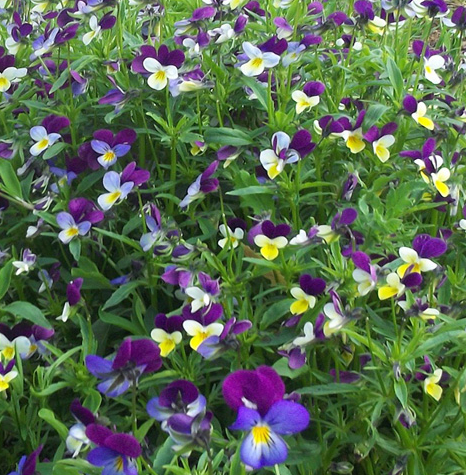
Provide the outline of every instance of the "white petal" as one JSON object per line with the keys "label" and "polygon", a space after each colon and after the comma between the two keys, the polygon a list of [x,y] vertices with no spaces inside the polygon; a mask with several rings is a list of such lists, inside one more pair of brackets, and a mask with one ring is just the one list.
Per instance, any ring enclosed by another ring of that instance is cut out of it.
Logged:
{"label": "white petal", "polygon": [[410,264],[413,264],[417,262],[419,258],[418,253],[414,250],[410,248],[406,247],[401,247],[399,251],[399,254],[403,261]]}
{"label": "white petal", "polygon": [[249,59],[258,58],[262,58],[262,52],[260,49],[253,45],[249,42],[244,42],[242,45],[243,49],[245,53],[248,57]]}

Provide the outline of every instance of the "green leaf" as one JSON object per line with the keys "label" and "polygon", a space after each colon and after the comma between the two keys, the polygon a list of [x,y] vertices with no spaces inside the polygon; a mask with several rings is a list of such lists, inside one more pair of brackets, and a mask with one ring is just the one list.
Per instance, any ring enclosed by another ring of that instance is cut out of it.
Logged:
{"label": "green leaf", "polygon": [[81,241],[78,239],[73,239],[69,244],[69,248],[70,252],[75,260],[77,263],[80,259],[81,251]]}
{"label": "green leaf", "polygon": [[70,72],[68,68],[66,70],[61,73],[59,77],[54,83],[49,93],[50,94],[52,94],[62,87],[69,78],[70,74]]}
{"label": "green leaf", "polygon": [[23,197],[20,183],[15,172],[11,162],[4,159],[0,159],[0,178],[2,179],[5,189],[12,197],[16,198],[23,199]]}
{"label": "green leaf", "polygon": [[165,473],[164,466],[170,463],[174,456],[174,452],[172,448],[173,442],[170,438],[167,438],[163,444],[159,449],[156,454],[155,458],[153,462],[153,468],[156,473],[161,475]]}
{"label": "green leaf", "polygon": [[243,77],[243,81],[254,93],[257,97],[257,99],[261,105],[266,112],[268,110],[267,97],[267,89],[261,86],[258,81],[253,78]]}
{"label": "green leaf", "polygon": [[235,453],[235,454],[231,460],[230,470],[229,475],[245,475],[245,468],[243,464],[241,463],[241,459],[240,450],[241,446],[239,445]]}
{"label": "green leaf", "polygon": [[285,299],[275,303],[265,312],[260,320],[261,329],[266,329],[270,325],[276,321],[279,320],[290,311],[290,304],[294,301],[291,299]]}
{"label": "green leaf", "polygon": [[360,387],[351,384],[339,383],[331,383],[323,385],[317,385],[310,387],[305,387],[297,390],[298,393],[307,395],[316,396],[325,396],[334,394],[338,394],[356,392],[360,392]]}
{"label": "green leaf", "polygon": [[112,295],[105,303],[103,307],[103,311],[104,310],[118,304],[127,298],[140,284],[140,282],[136,281],[134,282],[130,282],[123,285],[116,290]]}
{"label": "green leaf", "polygon": [[42,155],[43,160],[47,160],[53,158],[66,148],[69,145],[63,142],[58,142],[60,143],[56,143],[46,150],[46,151],[43,156]]}
{"label": "green leaf", "polygon": [[149,419],[140,426],[137,430],[134,435],[139,441],[143,440],[147,433],[155,422],[155,419]]}
{"label": "green leaf", "polygon": [[389,107],[381,104],[374,104],[369,107],[366,116],[365,114],[364,125],[369,128],[377,123],[386,112],[390,109]]}
{"label": "green leaf", "polygon": [[305,373],[309,371],[308,367],[305,365],[300,368],[296,369],[291,369],[288,364],[288,358],[280,358],[273,366],[273,367],[279,375],[285,377],[289,377],[290,379],[294,379]]}
{"label": "green leaf", "polygon": [[220,145],[245,146],[251,145],[253,142],[252,138],[245,132],[239,129],[234,129],[223,127],[219,127],[217,128],[210,128],[206,129],[204,136],[207,143],[214,143]]}
{"label": "green leaf", "polygon": [[63,423],[56,419],[54,412],[45,408],[41,408],[38,413],[39,417],[45,421],[56,430],[62,439],[65,440],[68,435],[68,429]]}
{"label": "green leaf", "polygon": [[13,259],[12,259],[5,263],[5,264],[1,270],[0,271],[0,300],[4,297],[8,290],[10,285],[12,273],[13,273],[13,264],[12,266]]}
{"label": "green leaf", "polygon": [[140,247],[139,243],[138,243],[132,239],[128,238],[127,236],[123,236],[113,232],[98,228],[93,228],[94,231],[98,233],[111,238],[122,242],[139,251],[141,251],[141,247]]}
{"label": "green leaf", "polygon": [[398,379],[400,380],[394,382],[394,390],[397,397],[401,404],[402,404],[403,408],[406,408],[407,406],[408,393],[406,384],[404,380],[402,379]]}
{"label": "green leaf", "polygon": [[101,309],[99,309],[99,319],[105,323],[110,325],[119,327],[135,335],[141,334],[141,329],[132,322],[132,321],[120,316],[111,313],[105,312]]}
{"label": "green leaf", "polygon": [[403,84],[403,77],[400,69],[393,59],[389,57],[386,65],[389,79],[395,91],[395,95],[396,99],[400,99],[402,94],[404,82]]}
{"label": "green leaf", "polygon": [[39,325],[46,328],[52,328],[51,324],[47,320],[40,309],[28,302],[21,301],[17,301],[10,304],[3,308],[3,310],[13,314],[18,318],[28,320],[35,324]]}
{"label": "green leaf", "polygon": [[90,389],[85,399],[84,398],[83,406],[90,410],[91,412],[96,413],[99,409],[102,401],[102,397],[100,393],[94,389]]}
{"label": "green leaf", "polygon": [[233,190],[225,193],[228,195],[237,196],[244,196],[258,194],[274,194],[275,192],[274,190],[268,187],[264,186],[247,186],[249,187]]}
{"label": "green leaf", "polygon": [[51,384],[43,390],[39,391],[34,390],[34,388],[31,388],[31,392],[33,396],[38,397],[45,397],[50,395],[53,394],[61,389],[68,387],[69,387],[69,383],[65,381],[60,382]]}

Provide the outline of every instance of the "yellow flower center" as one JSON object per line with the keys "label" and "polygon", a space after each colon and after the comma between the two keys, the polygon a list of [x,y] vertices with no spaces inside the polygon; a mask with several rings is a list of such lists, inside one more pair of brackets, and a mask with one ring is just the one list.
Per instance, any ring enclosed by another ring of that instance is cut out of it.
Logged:
{"label": "yellow flower center", "polygon": [[161,82],[165,81],[166,77],[166,75],[165,71],[161,70],[155,73],[155,79],[160,82]]}
{"label": "yellow flower center", "polygon": [[110,197],[110,201],[113,202],[117,201],[120,197],[121,195],[121,191],[116,191],[112,193],[111,192],[109,199]]}
{"label": "yellow flower center", "polygon": [[78,227],[74,226],[67,230],[67,236],[71,238],[77,236],[79,233]]}
{"label": "yellow flower center", "polygon": [[263,59],[261,58],[255,58],[251,60],[251,66],[256,69],[258,69],[262,66],[263,62]]}
{"label": "yellow flower center", "polygon": [[44,149],[48,147],[49,142],[48,138],[43,138],[43,139],[39,141],[38,146],[39,149]]}
{"label": "yellow flower center", "polygon": [[0,90],[5,91],[9,89],[10,85],[10,81],[7,78],[3,77],[0,73]]}
{"label": "yellow flower center", "polygon": [[3,355],[7,360],[11,360],[13,357],[15,353],[14,347],[6,347],[2,352]]}
{"label": "yellow flower center", "polygon": [[120,472],[123,470],[124,464],[123,459],[122,457],[118,457],[116,460],[115,465],[115,467],[119,473]]}
{"label": "yellow flower center", "polygon": [[112,151],[110,150],[106,152],[105,153],[103,156],[103,160],[107,162],[113,161],[115,157],[115,153]]}
{"label": "yellow flower center", "polygon": [[433,71],[431,67],[430,66],[426,66],[425,69],[425,70],[427,74],[431,74]]}
{"label": "yellow flower center", "polygon": [[170,338],[165,338],[159,345],[161,352],[161,356],[164,357],[168,356],[175,347],[176,346],[174,341]]}
{"label": "yellow flower center", "polygon": [[262,444],[267,444],[270,442],[271,436],[270,437],[271,432],[269,428],[270,427],[263,425],[265,426],[256,426],[252,428],[252,434],[254,441],[255,445]]}
{"label": "yellow flower center", "polygon": [[4,380],[2,375],[0,375],[0,392],[4,391],[9,388],[9,384]]}

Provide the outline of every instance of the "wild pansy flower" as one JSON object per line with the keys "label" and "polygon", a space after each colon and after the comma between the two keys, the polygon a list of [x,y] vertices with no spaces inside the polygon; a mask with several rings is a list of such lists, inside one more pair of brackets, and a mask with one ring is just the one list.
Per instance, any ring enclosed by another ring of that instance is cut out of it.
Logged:
{"label": "wild pansy flower", "polygon": [[424,72],[425,78],[433,84],[437,85],[442,82],[442,78],[437,74],[436,70],[444,68],[445,64],[445,60],[442,56],[438,55],[433,55],[429,57],[424,57]]}
{"label": "wild pansy flower", "polygon": [[92,40],[100,37],[103,30],[111,29],[115,25],[116,21],[116,17],[108,13],[102,17],[100,22],[95,15],[92,15],[89,21],[89,26],[91,31],[83,35],[82,40],[85,46],[89,45]]}
{"label": "wild pansy flower", "polygon": [[378,289],[378,296],[380,300],[385,300],[389,298],[394,297],[398,298],[402,296],[405,292],[406,288],[411,288],[419,286],[422,282],[422,277],[420,273],[413,272],[411,273],[405,273],[402,279],[396,272],[392,272],[387,275],[386,280],[386,284]]}
{"label": "wild pansy flower", "polygon": [[65,304],[61,315],[55,319],[61,321],[66,322],[71,315],[72,311],[71,307],[75,307],[79,303],[81,299],[81,289],[83,284],[84,278],[76,278],[67,285],[66,293],[67,297],[67,301]]}
{"label": "wild pansy flower", "polygon": [[218,241],[218,244],[222,249],[226,246],[231,246],[232,250],[238,247],[240,241],[244,238],[244,234],[246,229],[246,223],[242,219],[236,218],[232,219],[228,220],[227,225],[223,224],[219,225],[219,231],[223,237],[223,238]]}
{"label": "wild pansy flower", "polygon": [[211,279],[209,275],[201,271],[198,275],[198,280],[201,287],[196,287],[194,286],[186,288],[185,292],[191,300],[191,311],[195,312],[204,307],[210,307],[216,297],[220,294],[219,279],[215,280]]}
{"label": "wild pansy flower", "polygon": [[7,26],[7,32],[9,36],[5,41],[5,46],[10,54],[16,55],[19,50],[22,46],[25,46],[27,42],[26,38],[30,35],[33,29],[32,25],[28,23],[23,23],[20,14],[14,10],[12,18],[13,22]]}
{"label": "wild pansy flower", "polygon": [[303,329],[304,336],[297,337],[290,343],[279,348],[278,353],[288,359],[288,366],[292,369],[297,369],[302,367],[307,362],[306,353],[303,348],[316,340],[317,338],[315,333],[313,324],[310,322],[305,322]]}
{"label": "wild pansy flower", "polygon": [[103,186],[109,192],[103,194],[98,197],[98,203],[103,210],[107,211],[112,208],[115,203],[120,203],[124,200],[134,187],[134,184],[131,180],[121,184],[121,176],[117,172],[109,171],[103,176]]}
{"label": "wild pansy flower", "polygon": [[161,367],[162,363],[160,356],[160,349],[152,340],[146,339],[132,340],[129,337],[122,342],[115,357],[111,360],[105,359],[96,355],[88,355],[86,358],[86,365],[89,372],[102,381],[97,387],[99,391],[110,397],[116,397],[124,393],[130,386],[137,385],[139,377],[143,374],[156,371]]}
{"label": "wild pansy flower", "polygon": [[413,239],[413,248],[403,247],[400,248],[399,252],[401,259],[406,263],[397,268],[397,272],[400,277],[403,277],[407,271],[420,273],[434,270],[438,265],[429,258],[433,257],[437,257],[445,253],[447,249],[447,245],[444,240],[437,238],[433,238],[426,234],[420,234]]}
{"label": "wild pansy flower", "polygon": [[86,459],[93,465],[103,468],[102,474],[107,475],[137,475],[138,472],[137,467],[136,460],[142,453],[141,447],[137,439],[131,435],[123,433],[115,433],[106,427],[94,423],[88,425],[86,429],[86,435],[90,441],[98,446],[90,451]]}
{"label": "wild pansy flower", "polygon": [[296,90],[292,94],[292,98],[296,103],[296,113],[300,114],[306,110],[311,108],[319,104],[320,100],[320,96],[325,90],[325,85],[317,81],[306,83],[303,87],[303,91]]}
{"label": "wild pansy flower", "polygon": [[359,0],[354,3],[354,9],[357,14],[356,22],[360,25],[367,25],[371,31],[380,35],[383,35],[385,26],[386,26],[386,21],[379,17],[374,14],[372,3],[366,0]]}
{"label": "wild pansy flower", "polygon": [[425,298],[421,299],[417,298],[410,308],[407,301],[397,301],[398,305],[404,310],[407,317],[418,317],[425,321],[431,321],[435,319],[440,313],[437,309],[431,308],[425,300]]}
{"label": "wild pansy flower", "polygon": [[462,32],[466,31],[466,6],[458,6],[452,15],[451,19],[446,18],[442,18],[442,22],[448,27],[456,29]]}
{"label": "wild pansy flower", "polygon": [[260,153],[260,161],[262,165],[267,172],[269,178],[273,180],[275,178],[284,170],[285,164],[291,163],[295,163],[301,158],[295,149],[290,148],[291,140],[289,136],[283,132],[276,132],[272,137],[271,143],[273,148],[265,150]]}
{"label": "wild pansy flower", "polygon": [[429,130],[434,130],[434,122],[430,118],[426,117],[427,107],[424,102],[418,102],[412,95],[407,95],[403,100],[403,105],[404,109],[408,112],[415,121],[417,123]]}
{"label": "wild pansy flower", "polygon": [[203,341],[212,336],[218,336],[222,333],[224,328],[223,324],[215,322],[206,325],[202,324],[195,320],[188,319],[183,322],[183,327],[187,334],[192,337],[190,341],[190,347],[196,351]]}
{"label": "wild pansy flower", "polygon": [[219,185],[219,181],[215,178],[211,178],[218,168],[219,162],[220,161],[216,160],[209,165],[205,171],[198,176],[195,182],[188,187],[187,194],[180,203],[179,206],[181,209],[185,208],[194,201],[201,198],[207,194],[212,192],[216,190]]}
{"label": "wild pansy flower", "polygon": [[22,273],[28,273],[35,265],[37,258],[37,256],[31,252],[29,248],[25,248],[22,253],[22,260],[18,261],[12,261],[12,265],[17,268],[15,275],[19,275]]}
{"label": "wild pansy flower", "polygon": [[78,235],[86,235],[89,231],[92,225],[102,221],[104,218],[102,211],[96,209],[94,203],[84,198],[77,198],[70,201],[68,205],[69,212],[60,212],[57,216],[57,223],[62,230],[59,234],[59,238],[64,244],[68,243]]}
{"label": "wild pansy flower", "polygon": [[19,462],[17,471],[10,472],[10,475],[34,475],[36,472],[36,467],[38,458],[42,450],[43,446],[41,444],[37,449],[33,451],[30,455],[26,456],[22,456]]}
{"label": "wild pansy flower", "polygon": [[239,347],[239,343],[236,335],[243,333],[250,329],[252,327],[252,323],[248,320],[237,321],[235,317],[233,317],[226,322],[223,330],[220,335],[212,335],[205,339],[198,347],[196,351],[202,355],[205,359],[212,359],[221,355],[230,349],[237,350]]}
{"label": "wild pansy flower", "polygon": [[270,367],[263,366],[253,370],[239,370],[229,375],[223,382],[222,389],[225,400],[230,407],[238,412],[236,421],[229,429],[249,431],[242,443],[240,451],[242,462],[248,466],[256,469],[282,463],[287,459],[287,446],[281,436],[297,433],[305,429],[309,423],[309,412],[299,403],[283,399],[285,388],[280,376]]}
{"label": "wild pansy flower", "polygon": [[165,283],[176,286],[177,285],[184,289],[190,285],[193,280],[193,274],[190,270],[179,267],[175,265],[170,265],[165,268],[164,272],[161,276],[161,278]]}
{"label": "wild pansy flower", "polygon": [[445,182],[450,178],[450,171],[447,167],[442,167],[443,163],[443,159],[441,155],[435,152],[436,143],[434,138],[428,138],[424,144],[421,150],[412,150],[400,152],[400,156],[411,158],[418,167],[424,181],[428,184],[432,183],[443,198],[450,194],[450,190],[448,186]]}
{"label": "wild pansy flower", "polygon": [[27,68],[18,68],[14,67],[15,59],[14,55],[7,55],[1,56],[0,54],[0,93],[7,92],[11,88],[12,84],[19,83],[21,79],[26,76],[27,72]]}
{"label": "wild pansy flower", "polygon": [[351,153],[359,153],[365,148],[365,144],[363,140],[362,125],[366,112],[365,110],[361,110],[353,126],[348,119],[344,118],[340,119],[340,121],[343,125],[344,131],[339,134],[345,141],[347,147],[350,149]]}
{"label": "wild pansy flower", "polygon": [[329,244],[337,240],[343,235],[347,233],[350,225],[354,223],[358,216],[358,212],[353,208],[347,208],[342,211],[337,213],[332,220],[331,225],[319,225],[318,228],[317,237],[321,238],[328,244]]}
{"label": "wild pansy flower", "polygon": [[261,229],[260,234],[257,234],[254,238],[254,242],[260,249],[261,255],[268,260],[273,260],[279,255],[279,250],[287,246],[288,242],[286,237],[290,232],[290,227],[286,224],[280,224],[276,226],[268,219],[261,224]]}
{"label": "wild pansy flower", "polygon": [[29,151],[33,156],[37,156],[50,147],[62,137],[57,131],[70,125],[70,121],[67,117],[50,116],[43,120],[41,125],[32,127],[30,131],[30,136],[36,143],[31,147]]}
{"label": "wild pansy flower", "polygon": [[295,298],[295,302],[292,303],[290,307],[290,312],[293,314],[303,314],[309,309],[314,308],[316,301],[316,296],[324,292],[326,285],[325,280],[318,278],[314,278],[308,274],[302,274],[299,279],[299,287],[293,287],[290,291],[291,295]]}
{"label": "wild pansy flower", "polygon": [[171,240],[179,238],[179,232],[175,229],[169,229],[164,227],[159,209],[154,205],[150,205],[150,214],[145,214],[146,225],[149,231],[141,236],[140,241],[141,248],[145,252],[149,251],[155,244],[153,252],[156,254],[164,254],[169,252],[173,247]]}
{"label": "wild pansy flower", "polygon": [[266,52],[264,53],[257,47],[248,42],[244,42],[242,46],[246,57],[250,60],[239,66],[244,75],[251,77],[261,75],[266,68],[271,68],[279,64],[280,58],[277,54],[270,52]]}
{"label": "wild pansy flower", "polygon": [[177,414],[182,414],[193,417],[205,411],[206,405],[206,400],[204,396],[200,394],[197,388],[192,382],[185,380],[176,380],[169,384],[161,391],[160,396],[150,399],[147,405],[146,409],[149,415],[158,421],[162,423],[161,426],[163,430],[167,431],[167,421],[173,416]]}
{"label": "wild pansy flower", "polygon": [[[10,382],[18,376],[18,372],[13,369],[16,360],[12,359],[4,366],[0,361],[0,393],[7,390],[10,386]],[[0,337],[2,336],[0,333]],[[1,339],[0,342],[1,345]]]}
{"label": "wild pansy flower", "polygon": [[151,338],[158,343],[161,353],[159,354],[163,357],[167,357],[182,340],[182,335],[181,331],[183,322],[182,316],[176,315],[167,318],[165,314],[158,314],[155,318],[154,323],[155,327],[151,332]]}
{"label": "wild pansy flower", "polygon": [[350,320],[350,316],[349,309],[344,307],[340,297],[335,291],[331,290],[330,294],[332,302],[324,305],[323,311],[325,315],[329,320],[324,324],[323,331],[326,337],[328,337],[342,329]]}
{"label": "wild pansy flower", "polygon": [[131,145],[136,139],[136,134],[134,130],[130,129],[125,129],[115,135],[110,130],[102,129],[93,134],[94,138],[90,143],[92,150],[98,154],[97,161],[103,168],[107,169],[111,166],[116,163],[117,159],[127,154],[131,150]]}
{"label": "wild pansy flower", "polygon": [[180,50],[176,49],[172,51],[168,50],[167,46],[161,45],[157,50],[152,46],[145,45],[141,47],[141,54],[133,60],[131,67],[134,72],[142,74],[148,78],[148,84],[152,89],[161,90],[167,86],[169,79],[176,79],[178,76],[178,70],[182,65],[185,59],[184,53]]}
{"label": "wild pansy flower", "polygon": [[75,459],[82,449],[90,445],[91,442],[86,434],[86,427],[96,421],[94,414],[88,409],[82,406],[78,398],[71,403],[70,410],[76,422],[69,430],[68,435],[65,442],[68,452],[72,454],[71,457]]}
{"label": "wild pansy flower", "polygon": [[389,159],[390,155],[388,148],[395,143],[395,138],[393,134],[397,129],[397,123],[392,122],[385,125],[379,130],[377,126],[371,127],[364,135],[364,139],[371,143],[372,143],[373,149],[374,152],[381,162],[384,163]]}
{"label": "wild pansy flower", "polygon": [[364,296],[368,294],[376,287],[377,281],[377,274],[379,267],[371,264],[371,260],[369,256],[363,252],[359,251],[355,251],[351,257],[356,268],[352,274],[353,278],[358,284],[358,291],[361,296]]}
{"label": "wild pansy flower", "polygon": [[276,34],[279,39],[285,38],[290,38],[293,34],[293,28],[284,17],[276,17],[273,21],[274,25],[277,27]]}
{"label": "wild pansy flower", "polygon": [[296,62],[299,61],[303,53],[306,49],[306,44],[298,42],[289,42],[286,53],[282,58],[282,62],[283,66],[287,67]]}
{"label": "wild pansy flower", "polygon": [[432,397],[437,401],[439,401],[442,395],[443,390],[439,383],[442,377],[443,373],[442,369],[438,368],[434,372],[431,376],[429,376],[425,379],[423,384],[424,392]]}

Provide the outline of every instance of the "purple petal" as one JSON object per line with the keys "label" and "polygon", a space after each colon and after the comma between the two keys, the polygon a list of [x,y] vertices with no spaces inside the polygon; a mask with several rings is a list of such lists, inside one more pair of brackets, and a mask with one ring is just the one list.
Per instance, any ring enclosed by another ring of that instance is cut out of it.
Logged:
{"label": "purple petal", "polygon": [[309,424],[310,418],[308,410],[300,404],[286,400],[282,400],[273,404],[267,413],[264,419],[275,432],[282,435],[293,434],[304,430]]}
{"label": "purple petal", "polygon": [[250,429],[254,426],[258,424],[261,420],[260,414],[256,410],[243,406],[241,406],[238,411],[237,418],[235,422],[228,429],[235,430],[240,430],[245,431]]}
{"label": "purple petal", "polygon": [[414,97],[410,95],[407,95],[403,100],[403,106],[406,111],[411,114],[415,113],[417,110],[418,103]]}
{"label": "purple petal", "polygon": [[85,360],[86,366],[89,372],[95,376],[99,378],[106,374],[111,373],[112,369],[112,362],[101,357],[96,355],[88,355]]}
{"label": "purple petal", "polygon": [[428,138],[424,144],[422,148],[422,157],[424,158],[428,157],[434,152],[436,145],[435,139],[433,138]]}
{"label": "purple petal", "polygon": [[358,213],[354,208],[347,208],[341,212],[340,223],[343,225],[350,225],[357,219]]}
{"label": "purple petal", "polygon": [[127,364],[130,359],[132,355],[131,340],[130,338],[126,338],[122,343],[119,348],[115,358],[112,365],[112,369],[117,370],[123,368]]}
{"label": "purple petal", "polygon": [[69,301],[70,306],[74,306],[75,305],[80,301],[81,297],[81,292],[80,292],[83,282],[83,278],[76,278],[74,281],[70,282],[67,286],[66,292],[68,303]]}
{"label": "purple petal", "polygon": [[105,446],[111,449],[120,454],[125,455],[129,457],[136,458],[140,456],[142,451],[139,443],[136,438],[128,434],[120,433],[122,434],[113,434],[105,440]]}
{"label": "purple petal", "polygon": [[353,253],[351,257],[355,266],[369,273],[371,272],[370,268],[371,260],[369,256],[363,252],[359,251],[357,251]]}
{"label": "purple petal", "polygon": [[77,398],[71,403],[70,410],[74,417],[86,426],[95,423],[95,418],[92,412],[88,409],[82,406],[79,400]]}
{"label": "purple petal", "polygon": [[94,443],[98,445],[105,445],[105,440],[113,434],[111,430],[104,426],[97,424],[89,424],[86,429],[86,436]]}
{"label": "purple petal", "polygon": [[300,275],[299,283],[301,288],[306,294],[315,296],[320,294],[324,291],[326,287],[326,283],[323,279],[317,278],[313,279],[311,275],[307,274]]}
{"label": "purple petal", "polygon": [[131,360],[135,362],[137,366],[145,366],[144,373],[157,371],[161,367],[162,363],[160,356],[160,350],[157,344],[153,340],[147,339],[131,340]]}
{"label": "purple petal", "polygon": [[419,286],[422,282],[422,278],[421,274],[417,273],[412,273],[405,275],[402,280],[402,282],[406,287],[410,288]]}
{"label": "purple petal", "polygon": [[303,92],[308,96],[311,97],[321,95],[325,90],[325,85],[320,82],[316,81],[312,81],[314,82],[309,82],[305,84],[303,88]]}

